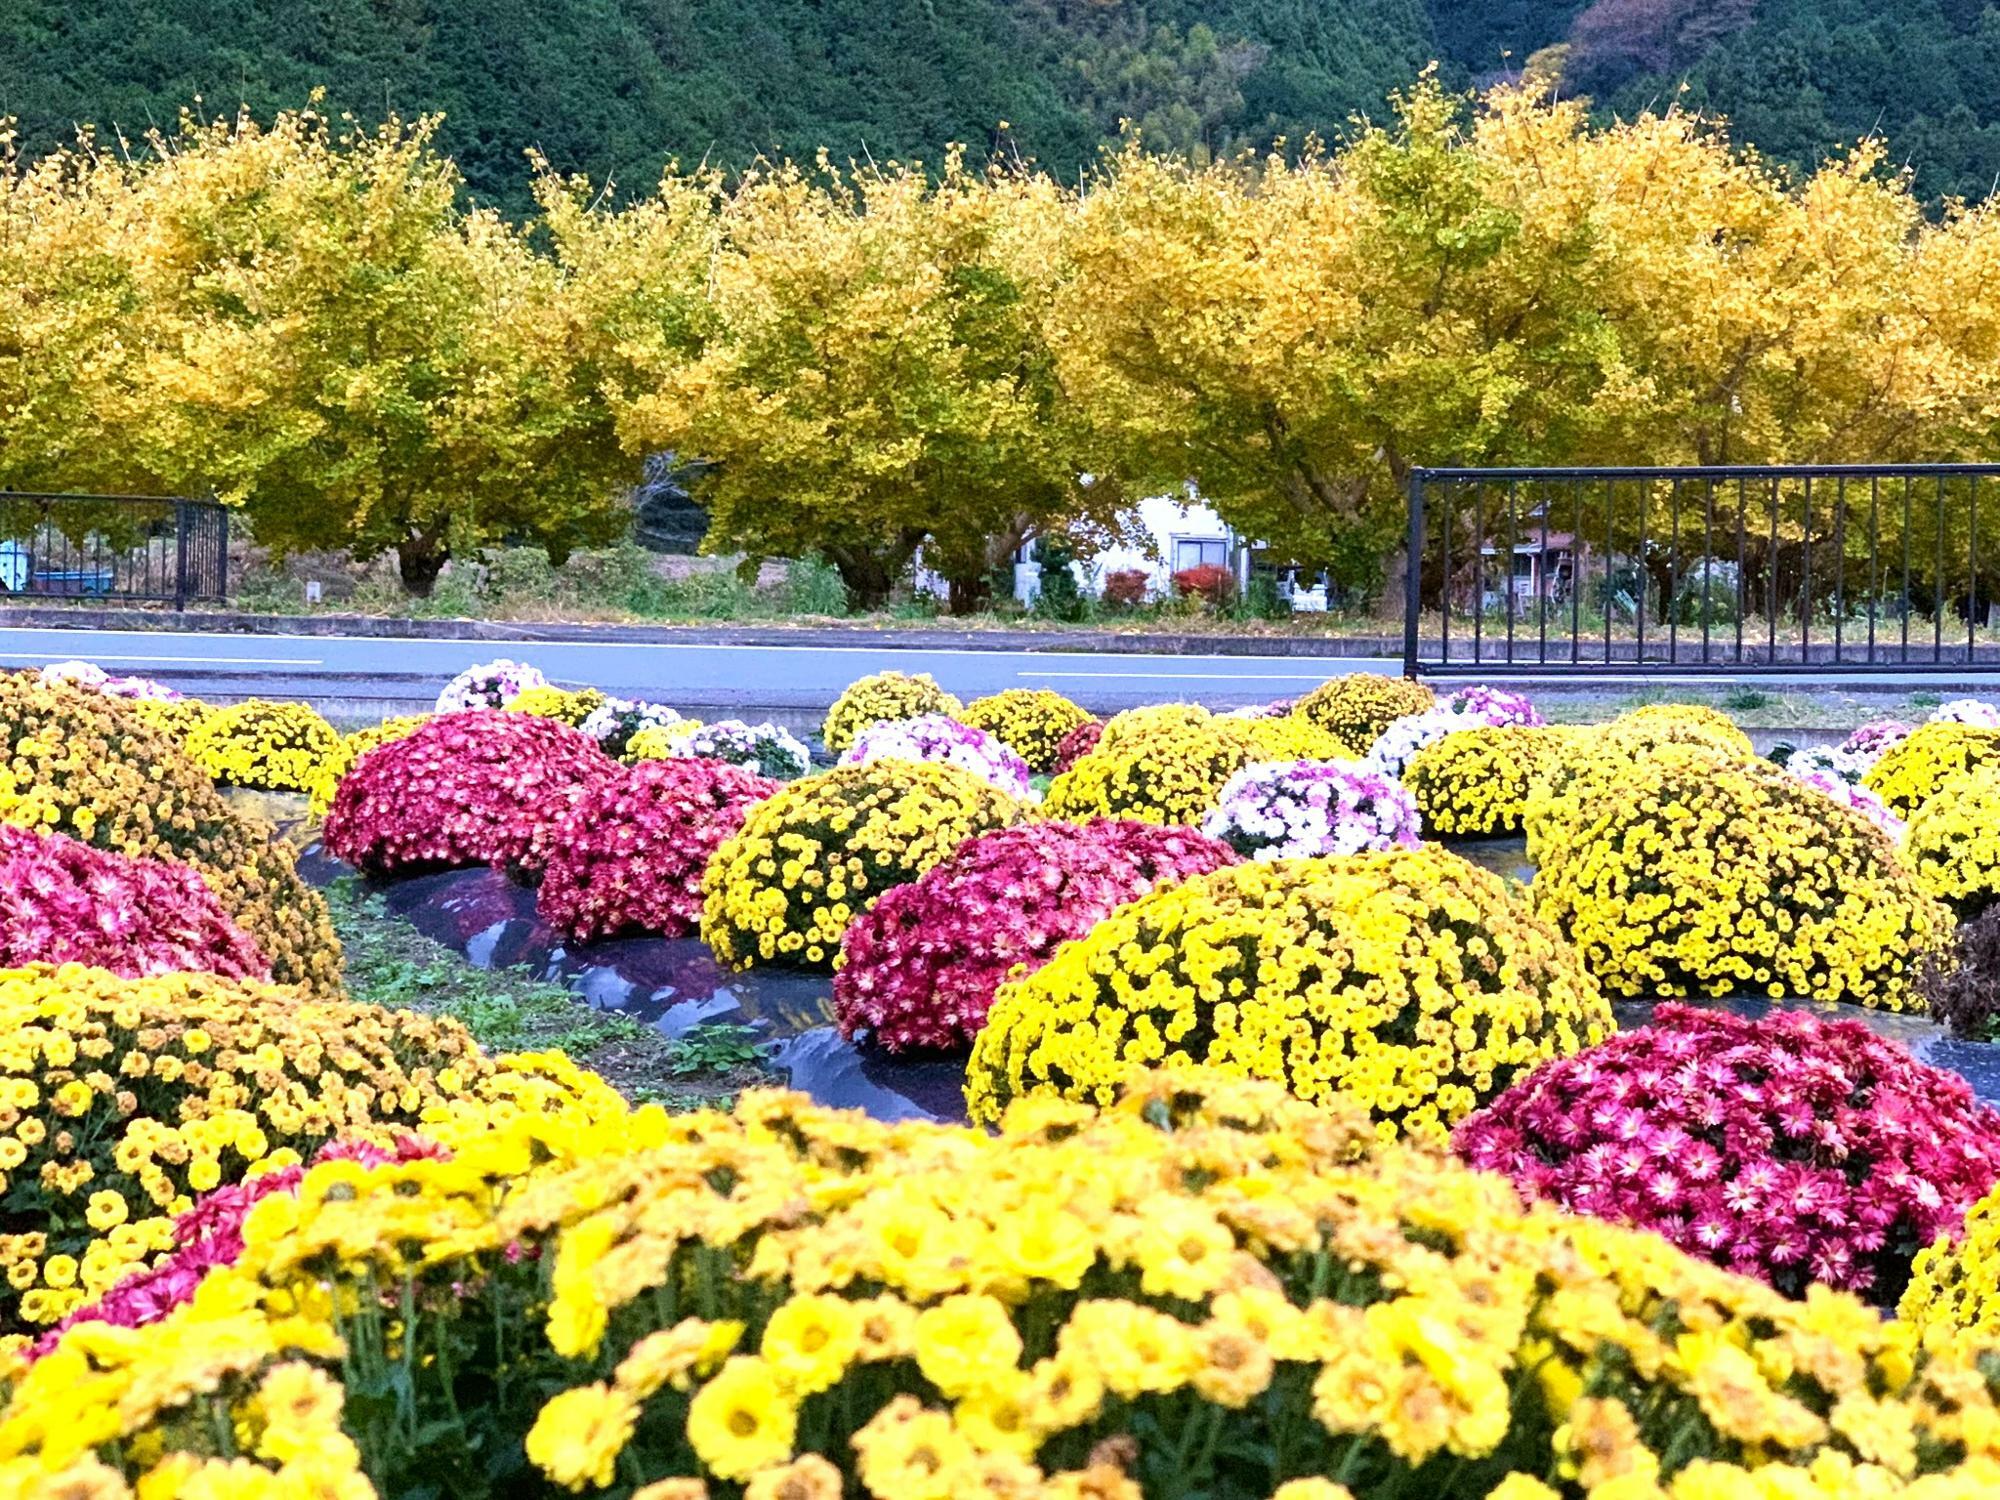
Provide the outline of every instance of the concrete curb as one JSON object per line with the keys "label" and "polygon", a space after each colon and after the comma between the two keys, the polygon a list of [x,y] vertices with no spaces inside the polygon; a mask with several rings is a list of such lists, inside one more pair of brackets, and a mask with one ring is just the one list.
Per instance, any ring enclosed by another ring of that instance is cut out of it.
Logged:
{"label": "concrete curb", "polygon": [[357,615],[284,616],[238,612],[180,612],[81,607],[0,606],[0,627],[15,628],[172,632],[548,643],[616,643],[816,647],[865,646],[886,650],[989,650],[999,652],[1150,652],[1178,655],[1327,657],[1400,656],[1401,636],[1330,637],[1169,634],[1083,630],[1045,631],[856,626],[664,626],[402,619]]}

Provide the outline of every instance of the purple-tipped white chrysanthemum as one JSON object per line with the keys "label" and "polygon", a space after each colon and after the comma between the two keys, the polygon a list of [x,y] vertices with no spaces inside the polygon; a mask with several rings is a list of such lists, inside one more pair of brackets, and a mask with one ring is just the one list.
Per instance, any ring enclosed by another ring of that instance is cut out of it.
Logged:
{"label": "purple-tipped white chrysanthemum", "polygon": [[484,708],[495,709],[504,708],[527,689],[550,686],[548,680],[536,667],[506,659],[499,659],[467,668],[451,680],[439,695],[435,711],[442,713]]}
{"label": "purple-tipped white chrysanthemum", "polygon": [[1017,798],[1032,799],[1031,771],[1024,759],[998,738],[940,713],[876,724],[862,731],[840,760],[840,765],[858,765],[885,758],[948,764],[959,767]]}
{"label": "purple-tipped white chrysanthemum", "polygon": [[1803,782],[1836,803],[1856,811],[1878,826],[1894,840],[1901,841],[1907,826],[1873,790],[1832,771],[1815,768],[1798,768],[1795,763],[1786,767]]}
{"label": "purple-tipped white chrysanthemum", "polygon": [[782,780],[791,780],[806,775],[811,768],[810,750],[803,742],[776,723],[766,722],[753,725],[737,718],[711,722],[676,741],[671,750],[673,757],[713,759],[753,768],[763,775]]}
{"label": "purple-tipped white chrysanthemum", "polygon": [[1913,732],[1912,726],[1900,720],[1886,718],[1867,722],[1855,729],[1839,747],[1843,753],[1857,758],[1867,765],[1871,765]]}
{"label": "purple-tipped white chrysanthemum", "polygon": [[1203,821],[1202,832],[1226,842],[1241,855],[1259,860],[1351,854],[1395,846],[1414,847],[1419,843],[1420,815],[1412,797],[1395,779],[1362,763],[1338,761],[1299,761],[1252,764],[1232,777]]}
{"label": "purple-tipped white chrysanthemum", "polygon": [[1957,723],[1979,728],[2000,728],[2000,706],[1980,699],[1964,698],[1943,703],[1930,714],[1929,723]]}

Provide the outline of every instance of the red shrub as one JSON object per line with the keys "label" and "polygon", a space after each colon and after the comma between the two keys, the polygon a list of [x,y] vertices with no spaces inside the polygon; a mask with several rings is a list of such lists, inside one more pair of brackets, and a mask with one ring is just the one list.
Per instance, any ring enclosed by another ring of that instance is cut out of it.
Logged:
{"label": "red shrub", "polygon": [[996,988],[1015,966],[1038,969],[1062,942],[1080,936],[1112,910],[1159,886],[1238,862],[1227,845],[1191,830],[1130,821],[1105,820],[1084,824],[1029,824],[975,837],[912,883],[889,890],[846,930],[833,989],[834,1015],[844,1035],[871,1028],[887,1050],[964,1047],[981,1031]]}
{"label": "red shrub", "polygon": [[327,850],[366,871],[382,873],[489,863],[533,873],[547,856],[558,820],[585,790],[616,775],[620,769],[589,737],[551,718],[492,710],[474,710],[435,716],[411,734],[368,750],[340,781],[322,833]]}
{"label": "red shrub", "polygon": [[1651,1024],[1540,1067],[1460,1125],[1453,1146],[1468,1163],[1504,1172],[1523,1190],[1573,1210],[1657,1231],[1688,1251],[1799,1296],[1812,1280],[1894,1301],[1907,1282],[1912,1257],[1940,1234],[1959,1232],[1966,1213],[2000,1178],[2000,1113],[1979,1104],[1960,1076],[1922,1064],[1857,1021],[1821,1021],[1807,1012],[1778,1010],[1756,1019],[1669,1003],[1655,1010]]}
{"label": "red shrub", "polygon": [[638,931],[676,938],[697,929],[702,913],[704,868],[715,849],[739,829],[750,807],[784,785],[738,766],[712,759],[646,761],[583,795],[559,822],[538,898],[538,911],[554,926],[580,941]]}
{"label": "red shrub", "polygon": [[1171,579],[1177,593],[1184,597],[1199,597],[1212,606],[1219,606],[1227,602],[1233,591],[1234,578],[1229,569],[1216,564],[1202,564],[1174,573]]}
{"label": "red shrub", "polygon": [[1093,719],[1068,732],[1058,744],[1053,769],[1055,775],[1067,770],[1078,760],[1095,749],[1104,731],[1104,721]]}
{"label": "red shrub", "polygon": [[195,869],[180,864],[133,857],[98,849],[67,836],[0,824],[0,967],[13,968],[36,962],[85,964],[131,978],[181,971],[200,971],[238,979],[268,980],[270,966],[254,941],[233,923]]}
{"label": "red shrub", "polygon": [[1123,569],[1109,572],[1104,578],[1101,592],[1102,602],[1110,606],[1126,608],[1135,607],[1145,602],[1148,592],[1150,576],[1145,569]]}

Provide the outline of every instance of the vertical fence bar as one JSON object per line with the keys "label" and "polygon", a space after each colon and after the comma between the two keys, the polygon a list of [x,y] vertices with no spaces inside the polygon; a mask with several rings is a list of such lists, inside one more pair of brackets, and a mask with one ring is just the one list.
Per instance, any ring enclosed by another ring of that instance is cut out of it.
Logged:
{"label": "vertical fence bar", "polygon": [[1936,547],[1934,595],[1934,635],[1932,664],[1937,665],[1942,663],[1942,613],[1944,601],[1945,515],[1946,481],[1941,474],[1937,479],[1935,500],[1936,518]]}
{"label": "vertical fence bar", "polygon": [[1803,512],[1801,590],[1800,597],[1801,665],[1811,661],[1811,626],[1812,618],[1811,593],[1812,479],[1808,475],[1804,482],[1802,505]]}
{"label": "vertical fence bar", "polygon": [[1836,480],[1834,557],[1835,561],[1835,592],[1834,661],[1837,665],[1842,659],[1845,611],[1845,521],[1846,513],[1845,476],[1838,476]]}
{"label": "vertical fence bar", "polygon": [[[1452,577],[1450,555],[1452,536],[1455,525],[1455,497],[1458,483],[1454,480],[1444,480],[1437,486],[1444,502],[1443,524],[1440,531],[1441,562],[1440,573],[1440,663],[1448,666],[1450,662],[1450,638]],[[1418,504],[1426,503],[1428,487],[1420,470],[1412,473],[1412,483],[1418,487]]]}
{"label": "vertical fence bar", "polygon": [[1709,666],[1711,657],[1711,602],[1713,566],[1713,542],[1715,482],[1711,476],[1705,483],[1704,522],[1704,536],[1702,552],[1703,587],[1702,626],[1702,665]]}
{"label": "vertical fence bar", "polygon": [[1473,552],[1475,573],[1472,605],[1473,615],[1473,664],[1483,663],[1483,627],[1485,607],[1484,584],[1484,564],[1486,537],[1484,524],[1485,510],[1485,482],[1481,480],[1474,483],[1475,525],[1473,543]]}
{"label": "vertical fence bar", "polygon": [[1972,474],[1968,481],[1968,585],[1967,608],[1967,653],[1966,662],[1969,667],[1976,658],[1976,624],[1978,612],[1978,562],[1977,539],[1978,501],[1978,475]]}
{"label": "vertical fence bar", "polygon": [[230,524],[228,511],[218,504],[213,512],[217,534],[217,557],[216,598],[218,602],[226,602],[229,597],[229,542]]}
{"label": "vertical fence bar", "polygon": [[177,611],[186,610],[188,592],[190,551],[189,520],[188,509],[185,500],[177,500],[175,504],[176,524],[176,563],[174,597],[174,607]]}
{"label": "vertical fence bar", "polygon": [[1771,514],[1770,551],[1767,570],[1768,578],[1767,665],[1775,665],[1776,660],[1779,536],[1780,483],[1774,475],[1771,481]]}
{"label": "vertical fence bar", "polygon": [[1749,595],[1746,561],[1747,479],[1739,476],[1736,505],[1736,617],[1734,631],[1735,640],[1734,661],[1740,666],[1744,658],[1744,643]]}
{"label": "vertical fence bar", "polygon": [[1510,666],[1514,659],[1516,600],[1515,578],[1517,538],[1517,511],[1518,489],[1517,481],[1509,480],[1507,494],[1507,515],[1508,533],[1505,576],[1507,661]]}
{"label": "vertical fence bar", "polygon": [[[1404,676],[1414,679],[1420,674],[1420,620],[1422,589],[1422,571],[1425,536],[1424,516],[1425,492],[1423,470],[1413,470],[1408,481],[1408,530],[1407,543],[1406,613],[1404,639]],[[1443,587],[1448,596],[1448,578]],[[1448,609],[1448,597],[1444,602]]]}
{"label": "vertical fence bar", "polygon": [[1912,600],[1911,596],[1912,566],[1911,548],[1913,531],[1912,494],[1913,478],[1906,473],[1903,484],[1903,541],[1901,607],[1901,664],[1908,664]]}
{"label": "vertical fence bar", "polygon": [[1537,595],[1538,639],[1538,664],[1546,666],[1548,658],[1547,608],[1549,601],[1549,512],[1552,497],[1549,486],[1544,482],[1540,487],[1540,535],[1539,550],[1532,576]]}
{"label": "vertical fence bar", "polygon": [[1604,581],[1602,592],[1602,607],[1604,619],[1604,663],[1609,664],[1612,659],[1612,572],[1614,555],[1612,510],[1615,493],[1615,480],[1608,477],[1604,480],[1605,492],[1604,523],[1605,530]]}
{"label": "vertical fence bar", "polygon": [[1867,610],[1868,642],[1867,663],[1873,666],[1876,661],[1877,620],[1881,602],[1879,540],[1880,476],[1870,476],[1870,493],[1869,589]]}
{"label": "vertical fence bar", "polygon": [[1640,478],[1638,482],[1636,567],[1637,581],[1635,600],[1635,664],[1642,665],[1646,658],[1645,635],[1646,608],[1651,589],[1651,580],[1647,541],[1647,509],[1650,496],[1650,480]]}
{"label": "vertical fence bar", "polygon": [[1578,478],[1571,481],[1571,490],[1573,503],[1570,588],[1571,600],[1571,665],[1580,665],[1580,604],[1583,582],[1582,480]]}
{"label": "vertical fence bar", "polygon": [[1669,558],[1669,582],[1665,602],[1667,614],[1670,665],[1677,664],[1680,578],[1680,512],[1681,490],[1680,480],[1669,480],[1668,502],[1670,507],[1671,535]]}

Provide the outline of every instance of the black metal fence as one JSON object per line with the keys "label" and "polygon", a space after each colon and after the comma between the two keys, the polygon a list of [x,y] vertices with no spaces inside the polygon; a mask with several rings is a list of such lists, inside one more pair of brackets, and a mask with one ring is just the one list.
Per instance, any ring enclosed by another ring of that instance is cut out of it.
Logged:
{"label": "black metal fence", "polygon": [[223,601],[228,597],[228,512],[220,503],[190,499],[123,496],[36,494],[0,491],[0,598],[62,598],[106,602],[166,603],[182,609],[192,602]]}
{"label": "black metal fence", "polygon": [[1417,470],[1410,478],[1405,654],[1408,671],[1759,671],[2000,668],[2000,465],[1942,465],[1460,469]]}

